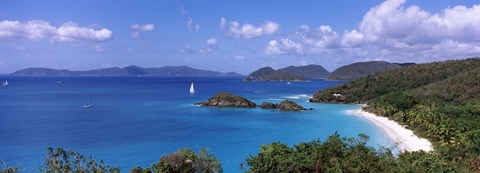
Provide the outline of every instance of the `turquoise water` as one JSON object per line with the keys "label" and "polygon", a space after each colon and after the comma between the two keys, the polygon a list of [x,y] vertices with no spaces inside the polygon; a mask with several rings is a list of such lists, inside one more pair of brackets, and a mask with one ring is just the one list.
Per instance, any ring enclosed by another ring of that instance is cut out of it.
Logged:
{"label": "turquoise water", "polygon": [[[19,165],[25,171],[38,170],[46,154],[45,148],[50,146],[76,150],[85,155],[91,155],[98,159],[103,159],[107,164],[120,166],[123,173],[136,166],[145,167],[157,162],[162,155],[170,153],[186,146],[196,150],[208,146],[222,163],[225,172],[240,172],[239,163],[245,163],[245,158],[258,152],[260,145],[278,141],[292,145],[304,141],[310,141],[318,138],[322,140],[337,131],[343,136],[353,137],[362,132],[370,136],[369,145],[376,147],[380,145],[389,145],[389,141],[386,135],[369,121],[345,113],[346,110],[359,109],[358,105],[319,104],[306,102],[316,90],[344,83],[335,81],[315,80],[308,82],[298,82],[288,85],[282,82],[242,82],[241,78],[138,77],[20,77],[0,76],[1,81],[8,79],[10,86],[0,88],[0,158],[12,165]],[[299,112],[282,112],[275,110],[196,107],[192,104],[206,100],[221,90],[243,96],[259,104],[265,101],[278,102],[284,99],[295,101],[303,106],[315,110]],[[81,106],[89,99],[94,107],[88,110]],[[188,91],[192,81],[198,93],[191,95]]]}

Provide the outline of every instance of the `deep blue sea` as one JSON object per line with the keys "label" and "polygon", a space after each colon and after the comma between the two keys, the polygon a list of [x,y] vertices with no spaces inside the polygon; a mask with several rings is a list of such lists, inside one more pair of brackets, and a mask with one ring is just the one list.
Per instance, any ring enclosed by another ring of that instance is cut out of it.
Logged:
{"label": "deep blue sea", "polygon": [[[376,147],[390,143],[387,136],[372,123],[359,117],[346,114],[344,110],[359,109],[359,105],[344,105],[309,103],[305,102],[318,90],[344,83],[336,81],[317,80],[287,84],[283,82],[242,82],[242,78],[142,77],[22,77],[0,76],[1,81],[8,80],[9,86],[0,88],[0,158],[10,165],[18,165],[25,171],[38,171],[38,166],[43,164],[47,147],[62,147],[66,149],[74,149],[85,155],[92,155],[98,160],[103,159],[107,164],[121,167],[123,173],[136,166],[146,167],[159,161],[160,157],[184,147],[189,147],[196,150],[206,146],[221,161],[224,172],[240,172],[239,163],[245,163],[245,157],[258,153],[260,145],[278,141],[292,145],[302,142],[317,139],[323,140],[337,131],[343,136],[353,137],[362,132],[370,136],[369,145]],[[275,110],[201,107],[193,106],[194,103],[204,101],[221,91],[229,92],[243,96],[259,104],[265,101],[277,103],[285,99],[294,101],[307,108],[315,108],[311,111],[295,112],[282,112]],[[192,95],[188,91],[192,81],[198,92]],[[88,99],[93,106],[90,110],[82,107]]]}

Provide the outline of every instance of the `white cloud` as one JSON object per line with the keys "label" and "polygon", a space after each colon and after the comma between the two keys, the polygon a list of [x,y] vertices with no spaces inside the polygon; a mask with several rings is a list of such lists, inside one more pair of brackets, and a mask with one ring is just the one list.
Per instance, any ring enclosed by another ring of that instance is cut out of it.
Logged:
{"label": "white cloud", "polygon": [[302,25],[300,25],[299,29],[300,27],[300,31],[301,30],[304,32],[309,32],[310,31],[310,27],[308,25],[304,24]]}
{"label": "white cloud", "polygon": [[149,31],[153,31],[155,28],[154,24],[148,23],[150,24],[146,24],[142,26],[143,25],[135,24],[130,26],[130,29],[134,30],[143,31],[141,32]]}
{"label": "white cloud", "polygon": [[[295,53],[300,56],[307,54],[314,55],[320,57],[346,57],[355,58],[358,60],[368,60],[407,61],[425,62],[431,59],[442,60],[438,57],[449,58],[462,58],[476,56],[480,56],[480,5],[474,5],[471,7],[461,6],[449,7],[439,12],[434,13],[424,10],[417,6],[405,6],[406,0],[387,0],[369,10],[363,17],[358,27],[353,29],[344,31],[343,34],[337,34],[329,25],[323,25],[316,29],[312,29],[307,25],[302,25],[298,27],[298,31],[282,39],[273,40],[266,45],[265,54],[269,55],[278,54]],[[297,51],[290,46],[285,45],[298,45],[303,45],[303,51]],[[290,42],[296,44],[288,44]]]}
{"label": "white cloud", "polygon": [[364,39],[364,35],[361,33],[355,30],[351,30],[353,31],[345,32],[344,34],[341,41],[342,45],[349,47],[354,47],[358,46],[362,44]]}
{"label": "white cloud", "polygon": [[217,41],[217,39],[215,38],[211,38],[206,41],[207,45],[214,46],[216,45]]}
{"label": "white cloud", "polygon": [[223,30],[224,30],[226,24],[226,20],[223,16],[220,20],[220,29]]}
{"label": "white cloud", "polygon": [[184,53],[205,54],[213,52],[215,49],[215,47],[210,47],[212,46],[207,47],[197,48],[193,48],[189,45],[185,45],[184,48],[181,49],[180,48],[179,53]]}
{"label": "white cloud", "polygon": [[293,54],[301,54],[303,51],[303,46],[301,43],[297,43],[291,40],[287,39],[282,39],[280,40],[271,40],[268,44],[265,49],[265,54],[269,55],[282,54],[288,54],[286,53]]}
{"label": "white cloud", "polygon": [[225,18],[221,18],[220,26],[222,30],[227,33],[227,34],[237,38],[241,37],[249,39],[250,38],[254,38],[266,35],[272,35],[278,32],[280,26],[277,22],[267,21],[263,23],[259,26],[255,26],[251,24],[247,23],[242,25],[237,21],[230,21],[229,24],[228,28],[225,29],[226,22],[227,22]]}
{"label": "white cloud", "polygon": [[57,28],[56,35],[51,39],[58,42],[73,41],[83,40],[96,41],[103,41],[111,38],[113,33],[109,30],[104,28],[100,30],[95,30],[91,28],[81,27],[80,27],[75,23],[70,22],[68,23],[64,23],[61,27]]}
{"label": "white cloud", "polygon": [[91,28],[78,26],[76,23],[70,22],[62,24],[59,28],[50,25],[48,22],[40,20],[32,20],[24,23],[17,21],[13,21],[5,20],[0,22],[0,39],[11,40],[19,40],[23,39],[32,40],[39,40],[48,39],[55,42],[76,41],[104,41],[112,38],[112,32],[105,28],[98,30]]}
{"label": "white cloud", "polygon": [[285,38],[277,40],[273,40],[269,42],[265,49],[265,54],[269,55],[284,54],[291,54],[304,55],[305,51],[308,53],[321,53],[325,49],[329,49],[337,47],[339,42],[339,37],[337,33],[333,31],[331,27],[326,25],[322,25],[316,29],[312,29],[307,25],[302,25],[299,27],[299,31],[294,34],[289,38]]}
{"label": "white cloud", "polygon": [[141,32],[146,32],[153,31],[155,28],[154,24],[149,23],[144,25],[137,24],[131,25],[130,28],[131,32],[131,36],[132,38],[136,38],[139,37]]}
{"label": "white cloud", "polygon": [[192,17],[189,17],[187,21],[187,29],[188,31],[192,31],[192,30],[196,32],[199,32],[201,27],[200,26],[199,24],[192,25],[194,24]]}
{"label": "white cloud", "polygon": [[192,30],[191,26],[193,22],[193,20],[190,16],[187,21],[187,25],[188,31],[191,31]]}
{"label": "white cloud", "polygon": [[40,40],[46,38],[50,38],[56,34],[56,28],[50,25],[48,22],[39,20],[32,20],[24,23],[17,21],[13,21],[5,20],[0,22],[0,39],[10,39],[14,40],[17,39],[21,39]]}
{"label": "white cloud", "polygon": [[339,38],[337,32],[333,31],[331,27],[327,25],[322,25],[316,29],[314,30],[308,29],[311,28],[306,25],[301,25],[304,27],[302,28],[303,32],[297,32],[295,37],[299,39],[304,45],[308,45],[313,47],[316,48],[329,48],[334,47],[338,45]]}
{"label": "white cloud", "polygon": [[450,40],[462,42],[480,42],[480,30],[474,28],[480,27],[480,5],[475,5],[470,8],[463,6],[459,6],[444,9],[441,13],[433,14],[423,10],[416,6],[404,7],[405,0],[389,0],[371,9],[364,17],[360,25],[359,31],[365,36],[364,40],[373,43],[383,42],[392,47],[409,47],[411,48],[424,45],[424,44],[433,45],[440,43],[445,40]]}

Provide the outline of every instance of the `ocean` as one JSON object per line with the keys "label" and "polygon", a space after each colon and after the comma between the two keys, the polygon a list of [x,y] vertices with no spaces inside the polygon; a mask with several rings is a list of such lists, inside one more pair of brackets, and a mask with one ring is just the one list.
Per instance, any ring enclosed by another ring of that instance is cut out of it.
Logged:
{"label": "ocean", "polygon": [[[17,165],[25,172],[38,171],[38,167],[44,163],[47,147],[62,147],[68,150],[73,149],[86,156],[91,155],[98,160],[104,160],[107,164],[120,167],[124,173],[137,166],[147,167],[159,161],[160,157],[184,147],[188,147],[197,151],[203,147],[207,148],[221,161],[224,172],[240,172],[239,163],[245,163],[245,158],[258,152],[261,145],[279,141],[292,146],[300,142],[306,142],[317,139],[323,140],[337,131],[343,136],[356,137],[360,132],[370,136],[369,145],[375,147],[391,144],[386,134],[372,123],[359,117],[346,114],[345,110],[358,109],[359,105],[307,103],[307,100],[318,90],[345,83],[340,81],[314,80],[307,82],[294,82],[290,84],[283,82],[243,82],[242,78],[220,77],[80,77],[26,77],[0,76],[1,81],[8,80],[9,85],[0,89],[0,159],[11,165]],[[204,101],[219,92],[229,92],[246,97],[258,104],[266,101],[278,103],[286,98],[314,110],[298,112],[283,112],[276,110],[200,107],[193,105],[197,102]],[[189,94],[189,86],[193,81],[197,93]],[[82,107],[88,100],[93,106],[90,110]]]}

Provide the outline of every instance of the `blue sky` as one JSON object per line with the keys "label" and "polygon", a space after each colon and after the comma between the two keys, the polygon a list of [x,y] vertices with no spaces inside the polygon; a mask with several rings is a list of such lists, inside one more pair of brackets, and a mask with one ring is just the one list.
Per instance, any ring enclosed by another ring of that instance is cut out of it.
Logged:
{"label": "blue sky", "polygon": [[0,0],[0,73],[10,73],[16,70],[29,67],[44,67],[62,69],[82,70],[108,67],[134,65],[145,67],[175,66],[184,65],[202,69],[210,69],[224,72],[233,71],[245,74],[264,66],[279,68],[291,65],[319,64],[331,71],[340,66],[360,61],[381,60],[392,62],[426,62],[480,56],[480,6],[478,1],[456,0],[433,0],[417,1],[393,0],[381,1],[377,0],[357,1],[346,0],[330,1],[316,1],[310,0],[288,1],[269,0],[261,1],[248,0],[244,1],[199,0],[169,1],[92,1],[66,1],[60,0],[50,1]]}

